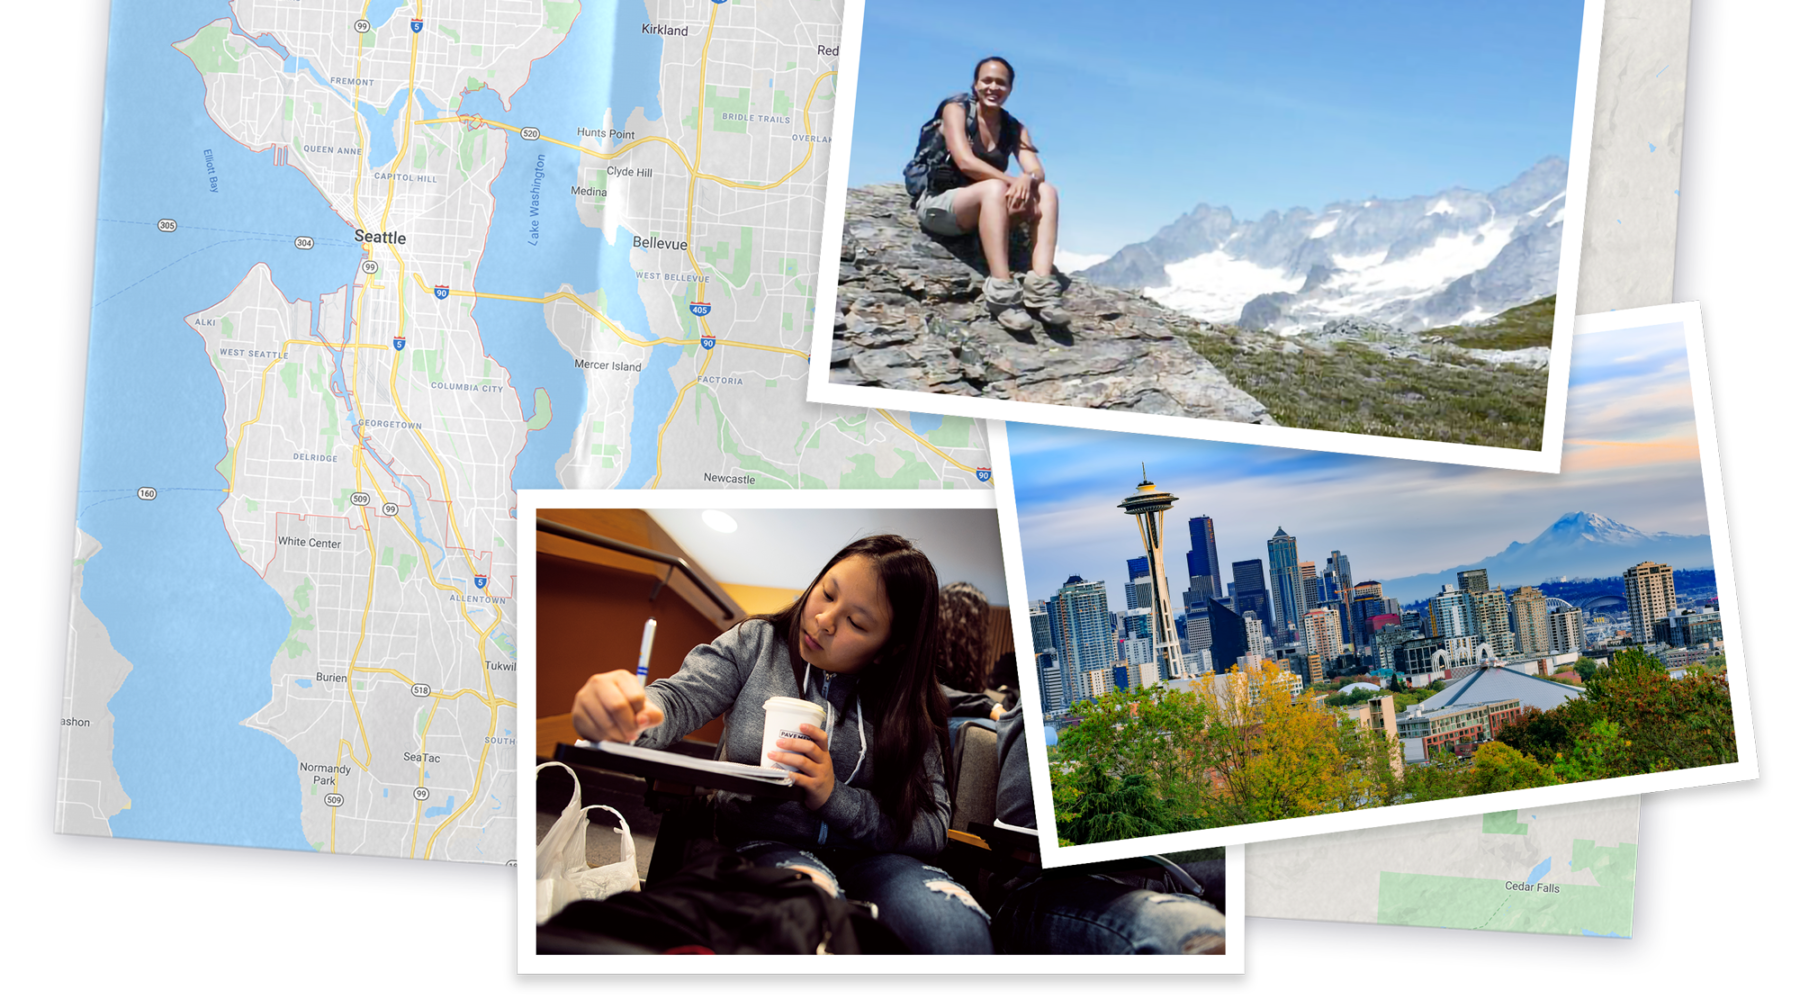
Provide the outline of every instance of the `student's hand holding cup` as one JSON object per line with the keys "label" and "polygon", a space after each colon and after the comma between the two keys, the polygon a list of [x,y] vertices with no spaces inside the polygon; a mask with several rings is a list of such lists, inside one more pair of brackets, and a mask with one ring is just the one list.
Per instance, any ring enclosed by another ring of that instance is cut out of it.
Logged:
{"label": "student's hand holding cup", "polygon": [[804,794],[804,805],[815,812],[830,797],[835,785],[834,769],[828,746],[828,736],[824,730],[813,724],[799,724],[798,729],[806,738],[782,737],[775,742],[776,749],[765,754],[769,759],[789,767],[793,782]]}
{"label": "student's hand holding cup", "polygon": [[572,708],[573,726],[583,739],[632,743],[643,730],[661,723],[664,715],[647,697],[641,681],[634,672],[621,669],[591,676],[577,694]]}

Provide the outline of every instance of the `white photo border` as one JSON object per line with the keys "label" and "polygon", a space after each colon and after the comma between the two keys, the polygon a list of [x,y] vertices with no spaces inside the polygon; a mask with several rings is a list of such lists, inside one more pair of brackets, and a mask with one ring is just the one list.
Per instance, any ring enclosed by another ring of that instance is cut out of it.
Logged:
{"label": "white photo border", "polygon": [[[1148,957],[1093,955],[1032,956],[1026,955],[904,957],[879,955],[814,957],[804,964],[787,956],[706,956],[658,957],[537,954],[535,906],[536,832],[532,816],[521,816],[516,838],[517,956],[519,974],[582,974],[671,976],[751,974],[1072,974],[1241,974],[1245,971],[1243,887],[1244,859],[1242,846],[1226,847],[1226,953],[1218,956]],[[539,509],[639,509],[662,508],[723,509],[995,509],[995,494],[985,490],[873,491],[673,489],[669,490],[520,490],[517,505],[520,558],[518,574],[519,720],[516,770],[522,795],[532,793],[526,782],[535,779],[537,745],[536,518]],[[1172,840],[1149,854],[1193,849]],[[1009,604],[1012,581],[1008,572]]]}
{"label": "white photo border", "polygon": [[[1725,644],[1734,666],[1729,685],[1739,758],[1733,763],[1364,810],[1343,812],[1058,848],[1045,740],[1042,731],[1026,731],[1038,822],[1052,824],[1040,837],[1040,850],[1046,866],[1060,867],[1165,851],[1256,842],[1518,809],[1522,805],[1541,806],[1756,779],[1758,772],[1745,659],[1699,304],[1693,302],[1585,315],[1576,320],[1575,335],[1674,323],[1683,325],[1704,491]],[[1017,654],[1030,653],[1029,602],[1006,424],[988,424],[1008,590]],[[1025,714],[1042,726],[1044,710],[1035,675],[1020,675]]]}
{"label": "white photo border", "polygon": [[1563,239],[1560,258],[1542,441],[1537,451],[1171,416],[832,383],[830,377],[838,282],[866,0],[845,0],[844,23],[820,252],[817,309],[814,314],[806,396],[813,403],[975,417],[1131,433],[1181,437],[1554,473],[1560,469],[1579,268],[1587,202],[1605,0],[1585,0],[1574,99]]}

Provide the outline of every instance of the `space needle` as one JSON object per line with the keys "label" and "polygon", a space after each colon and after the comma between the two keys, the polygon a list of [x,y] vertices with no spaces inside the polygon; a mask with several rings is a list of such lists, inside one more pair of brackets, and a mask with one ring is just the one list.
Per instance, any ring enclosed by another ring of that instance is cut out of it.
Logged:
{"label": "space needle", "polygon": [[1136,493],[1127,497],[1117,506],[1136,519],[1150,567],[1154,629],[1154,646],[1164,678],[1184,676],[1185,671],[1181,657],[1180,640],[1176,632],[1173,611],[1169,600],[1164,561],[1164,528],[1167,512],[1179,498],[1171,494],[1157,491],[1155,484],[1148,480],[1147,469],[1142,469],[1144,479],[1136,487]]}

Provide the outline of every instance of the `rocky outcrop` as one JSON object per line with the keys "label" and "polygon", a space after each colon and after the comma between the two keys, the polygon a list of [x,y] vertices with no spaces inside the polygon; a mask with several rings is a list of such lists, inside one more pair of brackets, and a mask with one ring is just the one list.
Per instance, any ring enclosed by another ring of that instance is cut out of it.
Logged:
{"label": "rocky outcrop", "polygon": [[[886,184],[848,191],[830,375],[832,382],[1033,402],[1274,425],[1266,407],[1233,384],[1174,331],[1207,328],[1205,324],[1132,293],[1064,276],[1064,306],[1075,318],[1067,329],[1047,329],[1040,323],[1028,334],[1014,335],[998,325],[984,308],[980,291],[986,267],[974,238],[944,239],[921,232],[902,186]],[[1026,270],[1026,250],[1015,241],[1013,269]]]}

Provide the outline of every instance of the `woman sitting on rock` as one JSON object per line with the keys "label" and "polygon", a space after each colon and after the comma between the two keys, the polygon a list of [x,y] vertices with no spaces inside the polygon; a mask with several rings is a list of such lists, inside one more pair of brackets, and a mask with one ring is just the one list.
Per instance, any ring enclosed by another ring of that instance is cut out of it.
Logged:
{"label": "woman sitting on rock", "polygon": [[[1029,332],[1033,321],[1023,306],[1049,326],[1067,326],[1071,316],[1060,306],[1061,286],[1053,275],[1058,219],[1058,192],[1048,181],[1027,128],[1002,108],[1013,88],[1014,72],[1008,60],[991,55],[976,66],[971,93],[955,95],[941,102],[932,120],[921,128],[918,148],[904,175],[923,230],[950,238],[977,232],[990,272],[983,289],[987,306],[1005,329]],[[1008,262],[1008,237],[1015,222],[1025,222],[1032,236],[1031,269],[1021,282],[1013,277]],[[1022,174],[1009,176],[1006,170],[1015,155]]]}

